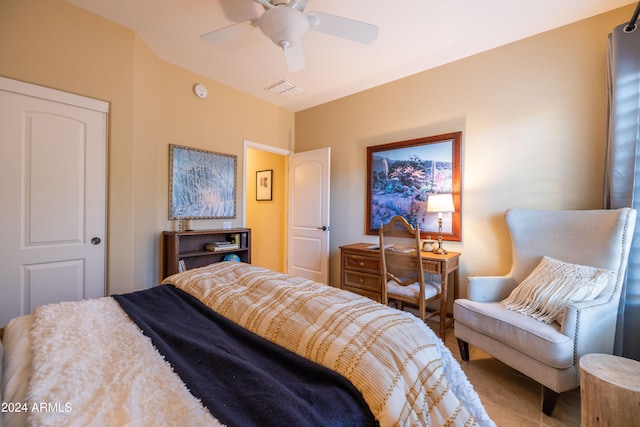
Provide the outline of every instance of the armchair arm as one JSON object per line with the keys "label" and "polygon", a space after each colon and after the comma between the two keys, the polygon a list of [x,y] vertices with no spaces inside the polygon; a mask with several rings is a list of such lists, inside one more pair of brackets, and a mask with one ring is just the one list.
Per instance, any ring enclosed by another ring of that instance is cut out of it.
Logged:
{"label": "armchair arm", "polygon": [[473,301],[484,302],[497,302],[507,297],[517,284],[513,278],[509,276],[485,276],[481,277],[469,277],[469,299]]}
{"label": "armchair arm", "polygon": [[618,304],[616,299],[609,301],[605,296],[594,300],[572,303],[565,308],[565,312],[562,319],[561,332],[574,340],[575,344],[575,356],[579,359],[580,356],[590,353],[599,353],[612,354],[614,345]]}

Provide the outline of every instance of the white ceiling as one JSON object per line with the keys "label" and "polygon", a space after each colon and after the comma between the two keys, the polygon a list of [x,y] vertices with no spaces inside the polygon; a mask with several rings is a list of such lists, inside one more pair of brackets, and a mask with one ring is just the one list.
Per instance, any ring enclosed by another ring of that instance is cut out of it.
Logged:
{"label": "white ceiling", "polygon": [[[635,2],[628,0],[481,0],[310,0],[305,11],[319,11],[379,25],[379,38],[370,46],[311,31],[302,40],[307,66],[298,72],[288,72],[282,51],[257,29],[249,34],[219,45],[207,44],[200,40],[201,35],[237,22],[257,18],[264,9],[250,0],[66,0],[131,29],[137,33],[161,59],[293,111],[297,111],[317,105],[468,56]],[[302,94],[287,98],[265,91],[266,87],[285,78],[305,90]]]}

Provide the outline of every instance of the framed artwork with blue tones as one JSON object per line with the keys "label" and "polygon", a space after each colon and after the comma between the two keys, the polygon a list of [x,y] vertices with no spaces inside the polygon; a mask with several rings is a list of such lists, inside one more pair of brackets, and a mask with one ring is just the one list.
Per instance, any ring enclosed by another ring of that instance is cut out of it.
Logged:
{"label": "framed artwork with blue tones", "polygon": [[169,219],[213,219],[236,218],[236,188],[237,156],[170,144],[169,190]]}
{"label": "framed artwork with blue tones", "polygon": [[413,226],[419,225],[422,239],[438,235],[438,212],[427,212],[427,201],[430,194],[452,194],[454,203],[455,212],[443,213],[443,240],[461,241],[461,154],[462,132],[451,133],[367,147],[367,189],[366,212],[366,234],[377,235],[380,224],[385,225],[394,215],[401,215]]}

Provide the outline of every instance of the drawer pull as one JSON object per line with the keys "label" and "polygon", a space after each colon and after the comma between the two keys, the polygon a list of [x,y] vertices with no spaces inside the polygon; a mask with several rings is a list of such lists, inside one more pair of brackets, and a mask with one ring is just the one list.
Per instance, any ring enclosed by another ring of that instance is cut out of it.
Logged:
{"label": "drawer pull", "polygon": [[364,262],[361,261],[359,264],[362,268],[365,264],[364,263]]}

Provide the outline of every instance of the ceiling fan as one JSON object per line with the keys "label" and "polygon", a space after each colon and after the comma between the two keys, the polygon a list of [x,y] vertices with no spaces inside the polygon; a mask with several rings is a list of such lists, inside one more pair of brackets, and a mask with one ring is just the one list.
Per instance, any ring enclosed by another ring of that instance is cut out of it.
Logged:
{"label": "ceiling fan", "polygon": [[264,7],[265,11],[257,19],[240,22],[203,35],[200,38],[207,43],[216,44],[235,38],[253,30],[256,26],[275,44],[283,49],[289,71],[296,71],[302,69],[305,63],[301,42],[302,37],[310,30],[316,31],[365,44],[371,44],[378,36],[378,26],[334,15],[314,11],[303,13],[309,0],[252,0]]}

